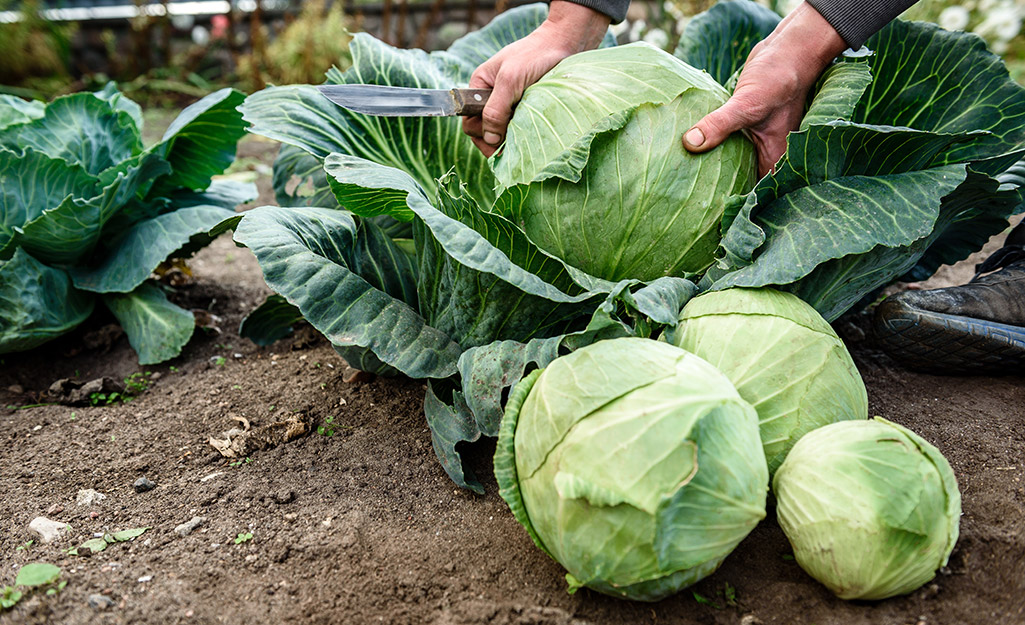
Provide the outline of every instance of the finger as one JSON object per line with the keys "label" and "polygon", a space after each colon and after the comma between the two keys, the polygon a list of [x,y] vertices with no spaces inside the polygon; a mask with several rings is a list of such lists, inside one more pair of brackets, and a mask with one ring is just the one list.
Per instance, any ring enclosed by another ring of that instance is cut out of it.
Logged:
{"label": "finger", "polygon": [[741,106],[731,99],[718,109],[708,114],[684,134],[683,145],[688,151],[696,153],[706,152],[718,146],[723,142],[734,132],[746,127],[749,118],[744,114]]}
{"label": "finger", "polygon": [[482,137],[483,135],[482,119],[480,115],[468,116],[463,118],[462,123],[463,132],[471,137]]}
{"label": "finger", "polygon": [[513,107],[521,99],[524,89],[524,77],[520,71],[505,64],[496,77],[493,90],[482,113],[482,137],[487,144],[494,146],[499,145],[505,136]]}
{"label": "finger", "polygon": [[483,138],[477,137],[471,137],[471,139],[474,144],[483,154],[487,158],[491,156],[495,152],[497,148],[485,142]]}

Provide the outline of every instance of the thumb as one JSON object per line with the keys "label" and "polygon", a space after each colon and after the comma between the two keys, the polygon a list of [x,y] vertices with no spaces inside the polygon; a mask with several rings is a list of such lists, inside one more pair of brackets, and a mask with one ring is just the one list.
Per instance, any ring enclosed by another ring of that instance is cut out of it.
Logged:
{"label": "thumb", "polygon": [[696,153],[706,152],[720,145],[734,132],[746,126],[746,119],[732,99],[719,108],[707,115],[684,134],[683,145],[688,151]]}

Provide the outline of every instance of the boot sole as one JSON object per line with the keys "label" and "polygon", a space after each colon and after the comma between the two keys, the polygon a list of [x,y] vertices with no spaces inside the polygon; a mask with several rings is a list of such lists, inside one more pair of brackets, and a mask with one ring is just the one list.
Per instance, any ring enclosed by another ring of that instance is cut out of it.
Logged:
{"label": "boot sole", "polygon": [[912,307],[896,298],[882,302],[877,309],[875,328],[879,344],[892,357],[909,368],[939,374],[986,373],[1007,375],[1025,373],[1025,328],[995,322],[933,312]]}

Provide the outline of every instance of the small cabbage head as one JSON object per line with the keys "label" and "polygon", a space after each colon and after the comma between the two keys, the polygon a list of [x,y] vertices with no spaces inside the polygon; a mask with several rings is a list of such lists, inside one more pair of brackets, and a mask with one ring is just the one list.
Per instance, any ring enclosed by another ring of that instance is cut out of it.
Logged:
{"label": "small cabbage head", "polygon": [[742,397],[754,406],[758,414],[762,442],[770,473],[774,473],[798,439],[816,428],[835,422],[868,418],[867,394],[864,383],[847,349],[828,323],[810,306],[794,295],[769,288],[752,289],[734,288],[702,295],[689,301],[682,311],[677,327],[665,335],[668,341],[703,358],[723,372],[733,383]]}
{"label": "small cabbage head", "polygon": [[800,440],[777,471],[773,483],[779,523],[793,547],[796,560],[805,571],[843,599],[880,599],[912,592],[934,577],[936,570],[945,565],[957,539],[961,509],[960,494],[950,465],[937,449],[910,430],[878,417],[870,421],[851,421],[833,424],[813,431]]}
{"label": "small cabbage head", "polygon": [[692,154],[682,147],[682,135],[705,115],[724,104],[730,94],[709,75],[648,44],[640,43],[585,52],[566,59],[526,90],[510,122],[503,151],[491,162],[501,191],[495,208],[522,225],[530,238],[545,251],[590,274],[610,280],[633,278],[647,280],[667,275],[679,276],[701,272],[711,264],[720,238],[720,220],[728,196],[749,191],[756,180],[756,158],[753,143],[739,132],[706,154]]}
{"label": "small cabbage head", "polygon": [[765,514],[768,476],[758,437],[756,414],[721,373],[700,358],[667,344],[645,339],[622,338],[598,342],[558,359],[519,382],[510,394],[494,464],[501,494],[537,545],[567,569],[571,593],[582,585],[613,596],[648,601],[657,601],[711,574]]}

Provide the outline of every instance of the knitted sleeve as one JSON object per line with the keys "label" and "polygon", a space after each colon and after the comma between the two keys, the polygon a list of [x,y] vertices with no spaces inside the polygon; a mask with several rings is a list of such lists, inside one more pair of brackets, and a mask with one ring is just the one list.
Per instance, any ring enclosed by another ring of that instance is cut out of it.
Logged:
{"label": "knitted sleeve", "polygon": [[879,30],[905,10],[915,3],[915,0],[807,0],[837,31],[842,38],[851,48],[856,50],[861,47],[870,36]]}
{"label": "knitted sleeve", "polygon": [[610,17],[613,23],[617,23],[622,22],[626,15],[631,0],[569,0],[575,3],[595,10]]}

